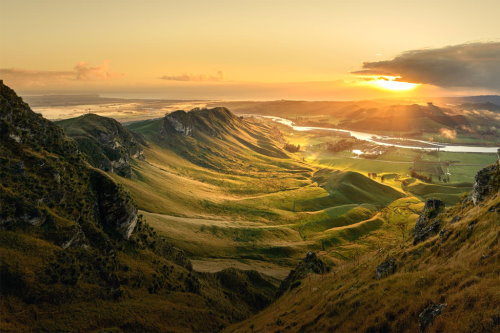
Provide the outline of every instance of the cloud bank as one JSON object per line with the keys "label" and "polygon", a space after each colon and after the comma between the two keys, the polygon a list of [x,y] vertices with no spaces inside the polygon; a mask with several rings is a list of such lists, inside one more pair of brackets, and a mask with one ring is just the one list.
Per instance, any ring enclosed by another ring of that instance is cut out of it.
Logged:
{"label": "cloud bank", "polygon": [[92,66],[85,62],[80,62],[74,66],[72,70],[53,71],[39,70],[33,70],[10,68],[6,68],[0,69],[0,76],[5,79],[14,81],[24,85],[41,85],[73,81],[101,81],[113,79],[123,75],[110,71],[108,61],[98,66]]}
{"label": "cloud bank", "polygon": [[391,60],[372,62],[364,62],[363,69],[352,73],[360,75],[398,76],[399,81],[428,84],[446,88],[463,87],[488,89],[500,91],[500,42],[490,42],[488,43],[469,43],[434,49],[423,49],[407,51]]}
{"label": "cloud bank", "polygon": [[182,81],[197,82],[218,81],[222,81],[223,79],[223,72],[221,71],[216,71],[218,72],[214,75],[196,74],[185,73],[180,75],[164,75],[160,77],[160,79],[170,81]]}

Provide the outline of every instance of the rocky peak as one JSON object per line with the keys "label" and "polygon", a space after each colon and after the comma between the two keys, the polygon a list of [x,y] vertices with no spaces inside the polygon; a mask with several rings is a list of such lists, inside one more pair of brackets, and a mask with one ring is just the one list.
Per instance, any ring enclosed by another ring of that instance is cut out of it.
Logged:
{"label": "rocky peak", "polygon": [[61,129],[56,126],[52,126],[51,122],[31,110],[28,104],[23,101],[12,89],[7,86],[0,79],[0,138],[6,143],[23,145],[28,145],[34,149],[38,149],[42,148],[47,151],[54,153],[69,154],[76,155],[77,151],[76,146],[66,137]]}
{"label": "rocky peak", "polygon": [[188,112],[181,110],[176,111],[166,115],[163,121],[163,125],[161,130],[161,134],[166,135],[180,135],[197,137],[198,136],[206,135],[220,138],[224,133],[228,133],[229,129],[234,128],[243,124],[243,120],[236,116],[227,109],[222,107],[215,107],[217,108],[205,109],[195,108]]}
{"label": "rocky peak", "polygon": [[500,188],[500,163],[498,162],[485,168],[480,170],[476,175],[474,184],[470,196],[472,201],[474,205],[478,205],[486,198],[491,195],[499,192]]}
{"label": "rocky peak", "polygon": [[441,221],[438,216],[444,209],[445,205],[443,201],[436,199],[430,199],[426,201],[424,208],[419,217],[416,223],[413,231],[414,239],[414,244],[417,244],[438,233],[441,227]]}

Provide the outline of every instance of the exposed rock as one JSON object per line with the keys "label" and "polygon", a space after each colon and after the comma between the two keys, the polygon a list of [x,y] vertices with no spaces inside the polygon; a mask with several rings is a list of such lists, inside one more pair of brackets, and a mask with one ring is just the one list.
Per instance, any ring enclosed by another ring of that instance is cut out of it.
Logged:
{"label": "exposed rock", "polygon": [[414,239],[414,244],[417,244],[438,233],[441,228],[441,221],[437,216],[445,209],[445,204],[441,200],[435,199],[430,199],[426,201],[424,208],[417,221],[413,231]]}
{"label": "exposed rock", "polygon": [[146,144],[141,136],[130,131],[114,119],[100,116],[93,114],[87,114],[76,118],[68,119],[56,122],[60,126],[65,130],[66,134],[74,139],[79,149],[86,155],[87,159],[91,165],[102,170],[112,172],[124,177],[131,177],[131,171],[130,162],[132,158],[144,160],[143,150],[142,146]]}
{"label": "exposed rock", "polygon": [[497,193],[500,189],[500,165],[497,161],[497,163],[489,166],[481,170],[477,173],[475,177],[475,181],[470,196],[474,205],[477,205],[490,195]]}
{"label": "exposed rock", "polygon": [[76,225],[74,229],[74,233],[72,237],[61,245],[62,249],[81,247],[85,247],[89,244],[84,233],[79,225]]}
{"label": "exposed rock", "polygon": [[166,115],[164,118],[161,133],[163,135],[179,134],[185,136],[199,137],[205,135],[220,138],[225,134],[229,133],[231,129],[235,129],[239,126],[245,126],[245,121],[231,113],[227,108],[220,107],[209,109],[202,109],[196,108],[188,112],[181,110],[176,111]]}
{"label": "exposed rock", "polygon": [[447,305],[448,304],[431,304],[422,311],[419,315],[419,323],[420,331],[424,333],[427,328],[434,320],[438,315],[440,315],[443,310]]}
{"label": "exposed rock", "polygon": [[291,271],[285,280],[283,280],[278,291],[278,297],[287,291],[287,290],[292,289],[300,285],[300,281],[308,275],[312,273],[317,274],[324,274],[329,272],[330,268],[327,264],[317,257],[314,252],[308,252],[303,260],[299,263],[295,269]]}
{"label": "exposed rock", "polygon": [[123,190],[120,186],[116,184],[113,180],[103,173],[96,170],[91,173],[91,182],[97,196],[98,219],[108,233],[117,233],[126,239],[130,237],[136,225],[138,217],[137,214],[137,209],[128,195]]}
{"label": "exposed rock", "polygon": [[396,272],[396,260],[393,258],[389,258],[386,260],[378,266],[377,267],[375,273],[375,279],[381,279],[386,277]]}

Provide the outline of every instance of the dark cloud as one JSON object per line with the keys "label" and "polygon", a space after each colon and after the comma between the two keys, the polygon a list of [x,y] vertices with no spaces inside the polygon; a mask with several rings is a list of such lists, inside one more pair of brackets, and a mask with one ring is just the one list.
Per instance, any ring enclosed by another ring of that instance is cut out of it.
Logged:
{"label": "dark cloud", "polygon": [[223,79],[223,72],[221,71],[217,71],[216,75],[194,74],[186,73],[179,75],[165,75],[160,77],[160,79],[164,80],[173,81],[196,81],[200,82],[205,81],[222,81]]}
{"label": "dark cloud", "polygon": [[500,42],[492,42],[488,43],[471,43],[445,47],[436,49],[426,49],[407,51],[391,60],[372,62],[364,62],[363,69],[352,73],[359,75],[374,75],[399,76],[400,81],[429,84],[442,87],[468,87],[500,90]]}

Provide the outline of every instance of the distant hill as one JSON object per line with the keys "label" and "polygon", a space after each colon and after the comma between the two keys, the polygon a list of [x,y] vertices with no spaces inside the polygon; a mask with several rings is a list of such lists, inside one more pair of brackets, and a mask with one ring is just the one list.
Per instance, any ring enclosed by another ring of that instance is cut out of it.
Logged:
{"label": "distant hill", "polygon": [[484,102],[480,103],[467,103],[461,104],[458,106],[460,109],[467,110],[486,110],[496,112],[500,112],[500,105],[495,104],[490,102]]}
{"label": "distant hill", "polygon": [[79,117],[63,120],[55,123],[62,127],[67,135],[75,140],[79,150],[85,153],[90,164],[97,168],[107,171],[114,172],[125,177],[131,177],[131,172],[130,163],[132,158],[144,159],[142,146],[146,144],[141,136],[131,132],[125,128],[117,121],[111,118],[104,117],[93,114],[87,114]]}
{"label": "distant hill", "polygon": [[450,97],[436,98],[439,100],[443,102],[456,104],[471,103],[492,103],[498,105],[500,105],[500,95],[480,95],[478,96],[470,96],[454,97]]}
{"label": "distant hill", "polygon": [[425,105],[417,104],[406,104],[402,101],[375,101],[329,102],[285,101],[274,101],[270,102],[223,102],[218,104],[231,108],[237,114],[250,114],[271,115],[283,117],[293,120],[299,125],[310,126],[333,127],[365,131],[417,131],[438,132],[443,128],[456,128],[470,125],[470,120],[454,110],[430,103]]}

